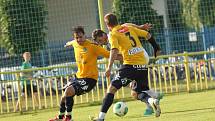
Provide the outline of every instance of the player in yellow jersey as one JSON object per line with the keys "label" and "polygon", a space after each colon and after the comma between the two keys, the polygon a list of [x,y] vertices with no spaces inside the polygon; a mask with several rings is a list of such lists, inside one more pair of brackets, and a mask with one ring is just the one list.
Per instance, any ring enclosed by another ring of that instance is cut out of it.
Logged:
{"label": "player in yellow jersey", "polygon": [[[109,56],[109,51],[91,42],[87,39],[85,39],[85,33],[83,28],[81,27],[76,27],[73,34],[74,36],[74,40],[66,43],[65,47],[72,46],[73,46],[74,50],[75,58],[78,69],[76,76],[77,78],[69,84],[67,86],[65,90],[64,94],[61,99],[60,108],[60,115],[53,119],[48,120],[51,121],[72,121],[72,117],[71,115],[74,101],[73,98],[76,94],[78,96],[86,93],[92,90],[96,85],[96,84],[98,77],[97,59],[100,55],[101,56],[108,58]],[[67,112],[66,116],[65,112]]]}
{"label": "player in yellow jersey", "polygon": [[[108,43],[108,37],[107,32],[106,34],[103,30],[97,29],[95,29],[92,33],[92,37],[95,43],[97,43],[99,45],[108,45],[106,46],[110,45]],[[134,24],[128,23],[121,25],[124,26],[131,26],[135,27],[139,29],[145,30],[149,31],[147,30],[151,29],[152,25],[147,23],[139,26]],[[146,93],[154,98],[157,98],[159,100],[163,98],[163,94],[158,92],[153,91],[155,90],[149,89],[151,90],[146,91]],[[148,103],[146,103],[146,107],[147,107],[144,113],[144,116],[148,116],[152,115],[154,111],[153,110],[152,106]],[[135,90],[131,90],[131,95],[136,99],[138,99],[138,94]],[[135,85],[135,81],[130,83],[130,87],[133,87]]]}
{"label": "player in yellow jersey", "polygon": [[118,53],[121,53],[123,57],[123,64],[119,71],[119,72],[112,81],[109,87],[106,95],[103,101],[102,107],[98,119],[93,119],[91,120],[98,121],[104,121],[106,113],[112,104],[113,103],[114,95],[117,91],[119,89],[123,86],[126,86],[133,81],[135,81],[135,85],[131,88],[136,92],[137,92],[137,98],[142,101],[148,103],[149,103],[153,106],[154,106],[155,111],[155,115],[156,117],[160,116],[160,112],[161,113],[158,99],[153,98],[145,92],[149,90],[148,81],[148,70],[146,66],[147,65],[149,60],[147,56],[147,54],[142,46],[140,41],[138,37],[143,37],[151,43],[154,49],[155,58],[160,52],[160,48],[158,44],[157,44],[151,34],[146,31],[138,29],[134,27],[127,26],[123,26],[119,25],[117,19],[115,15],[111,13],[110,13],[106,15],[105,16],[105,22],[110,32],[109,37],[109,41],[111,46],[111,50],[110,55],[108,66],[106,72],[106,76],[109,77],[111,72],[111,69],[115,59],[116,59]]}

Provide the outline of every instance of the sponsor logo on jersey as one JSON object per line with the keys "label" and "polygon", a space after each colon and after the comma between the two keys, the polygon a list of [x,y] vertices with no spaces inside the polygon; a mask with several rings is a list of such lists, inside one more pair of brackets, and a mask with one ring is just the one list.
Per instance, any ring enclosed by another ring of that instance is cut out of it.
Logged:
{"label": "sponsor logo on jersey", "polygon": [[136,54],[140,52],[143,52],[145,50],[141,47],[135,47],[133,48],[129,50],[128,49],[128,54],[131,55],[132,55]]}
{"label": "sponsor logo on jersey", "polygon": [[124,33],[128,31],[129,29],[127,27],[123,27],[121,28],[118,30],[116,30],[120,33]]}

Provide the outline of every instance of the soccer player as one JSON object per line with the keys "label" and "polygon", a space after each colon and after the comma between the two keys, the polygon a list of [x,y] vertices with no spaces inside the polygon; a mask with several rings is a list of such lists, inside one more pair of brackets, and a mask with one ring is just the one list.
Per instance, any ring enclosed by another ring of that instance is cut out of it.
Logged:
{"label": "soccer player", "polygon": [[[78,69],[76,76],[77,78],[68,85],[65,90],[64,94],[61,99],[59,117],[58,115],[55,119],[51,119],[48,121],[72,121],[72,114],[71,116],[74,101],[73,98],[76,94],[78,96],[86,93],[92,90],[96,85],[96,84],[98,77],[97,59],[100,55],[104,57],[109,58],[109,51],[91,42],[87,39],[85,39],[85,33],[83,27],[78,27],[74,28],[74,34],[73,32],[74,40],[66,43],[65,47],[73,46],[74,50],[75,58]],[[65,115],[65,111],[67,112],[66,117]]]}
{"label": "soccer player", "polygon": [[[108,45],[108,37],[107,33],[106,33],[102,30],[99,29],[95,29],[92,33],[92,37],[93,41],[99,45]],[[148,23],[142,25],[138,25],[131,23],[126,23],[121,26],[132,26],[137,28],[140,29],[148,31],[152,28],[152,24]]]}
{"label": "soccer player", "polygon": [[[103,30],[97,29],[92,32],[92,37],[95,43],[97,43],[99,45],[108,45],[108,37],[107,32],[106,34]],[[163,95],[164,94],[156,92],[153,90],[147,90],[146,93],[152,97],[158,99],[158,100],[162,99]],[[144,30],[149,30],[151,28],[151,24],[145,24],[140,26],[134,25],[136,24],[132,24],[128,23],[130,24],[124,24],[121,26],[131,26]],[[152,106],[148,103],[146,101],[146,107],[147,107],[144,113],[144,116],[147,116],[152,115],[154,111],[153,110]],[[133,91],[132,89],[131,94],[135,99],[139,99],[137,97],[137,93],[134,89]],[[134,81],[130,83],[130,87],[132,88],[135,84],[135,81]]]}
{"label": "soccer player", "polygon": [[111,47],[110,56],[108,66],[106,72],[106,76],[109,77],[111,73],[111,69],[115,59],[116,59],[118,53],[121,53],[123,57],[123,64],[119,71],[119,72],[112,81],[109,87],[106,95],[103,101],[103,102],[100,113],[99,114],[98,119],[93,119],[91,120],[98,121],[104,121],[106,113],[112,104],[113,103],[114,95],[122,86],[126,86],[133,81],[136,81],[133,83],[135,83],[132,89],[136,91],[137,93],[137,99],[138,99],[144,102],[149,103],[154,107],[156,117],[160,116],[161,111],[160,108],[158,99],[153,98],[145,92],[149,90],[148,81],[148,70],[146,66],[149,60],[147,56],[146,57],[147,54],[142,46],[140,41],[138,37],[145,37],[146,40],[151,43],[154,49],[155,58],[160,52],[160,48],[153,37],[152,38],[151,34],[146,31],[138,29],[134,27],[126,26],[122,26],[118,24],[118,21],[115,15],[111,13],[105,15],[104,19],[108,29],[110,32],[109,36],[109,40]]}
{"label": "soccer player", "polygon": [[[22,72],[21,74],[20,72],[21,81],[21,85],[22,91],[21,98],[26,97],[25,93],[25,91],[27,95],[30,96],[32,94],[31,91],[31,85],[30,80],[32,79],[33,75],[33,73],[31,72]],[[32,66],[30,62],[31,58],[31,53],[29,52],[24,52],[23,55],[24,62],[22,63],[21,70],[28,69],[32,68]],[[33,98],[31,99],[35,100],[35,101],[38,106],[38,97],[37,88],[34,84],[33,87],[33,96],[32,96]],[[16,111],[18,111],[19,103],[20,102],[18,99],[16,106]],[[25,82],[26,84],[26,88],[25,87]],[[28,89],[26,90],[24,89]]]}

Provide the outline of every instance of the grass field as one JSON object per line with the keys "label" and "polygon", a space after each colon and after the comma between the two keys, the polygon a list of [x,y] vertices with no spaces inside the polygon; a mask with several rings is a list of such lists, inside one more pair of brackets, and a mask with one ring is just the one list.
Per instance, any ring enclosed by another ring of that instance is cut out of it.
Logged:
{"label": "grass field", "polygon": [[[158,118],[157,118],[153,116],[147,117],[143,117],[142,115],[145,108],[144,104],[138,101],[131,101],[127,102],[128,108],[129,106],[129,111],[127,115],[126,116],[121,118],[114,115],[112,111],[112,106],[107,116],[107,117],[106,121],[215,121],[215,90],[211,90],[209,91],[194,93],[185,93],[166,96],[161,101],[162,115]],[[31,112],[25,113],[21,115],[18,113],[6,114],[0,115],[0,121],[48,121],[48,119],[56,115],[58,111],[58,109],[54,109],[38,110],[34,112]],[[89,121],[88,116],[91,115],[96,115],[101,107],[98,105],[95,106],[81,107],[75,107],[73,112],[73,116],[75,121]]]}

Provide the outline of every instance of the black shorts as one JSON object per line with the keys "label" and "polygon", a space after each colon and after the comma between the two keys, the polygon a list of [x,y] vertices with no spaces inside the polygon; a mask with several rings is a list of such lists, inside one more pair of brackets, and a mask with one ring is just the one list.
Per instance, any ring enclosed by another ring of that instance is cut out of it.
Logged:
{"label": "black shorts", "polygon": [[91,91],[96,85],[97,80],[90,78],[76,78],[70,82],[69,81],[69,85],[68,83],[64,88],[65,89],[70,86],[72,85],[75,90],[75,95],[79,96],[80,95],[84,94]]}
{"label": "black shorts", "polygon": [[143,91],[149,90],[148,81],[148,68],[144,65],[122,65],[122,66],[119,71],[118,73],[112,81],[111,84],[118,89],[119,89],[123,86],[127,86],[130,82],[134,81],[135,83],[134,82],[132,86],[132,90],[133,90],[139,93]]}
{"label": "black shorts", "polygon": [[[27,90],[27,95],[31,95],[31,85],[27,84],[26,86]],[[34,84],[33,87],[33,92],[37,92],[37,88]],[[23,84],[23,87],[22,92],[25,93],[25,86]]]}

